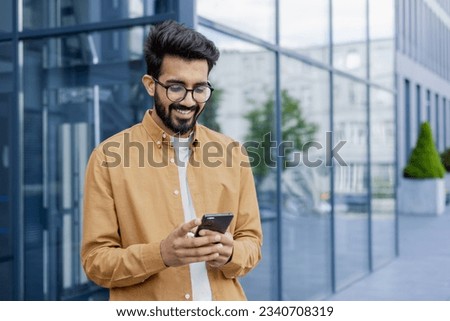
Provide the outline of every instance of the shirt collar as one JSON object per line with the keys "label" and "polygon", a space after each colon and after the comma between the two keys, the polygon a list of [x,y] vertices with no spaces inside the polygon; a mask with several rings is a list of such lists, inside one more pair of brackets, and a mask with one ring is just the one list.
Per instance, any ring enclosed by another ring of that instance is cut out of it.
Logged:
{"label": "shirt collar", "polygon": [[[160,148],[162,144],[166,144],[172,146],[171,140],[171,136],[162,129],[159,126],[154,120],[151,115],[154,110],[150,109],[146,111],[142,121],[142,123],[146,131],[153,141],[157,144],[158,148]],[[199,135],[197,135],[198,129],[197,123],[196,124],[191,135],[192,138],[190,146],[193,147],[198,147],[200,143],[199,139]]]}

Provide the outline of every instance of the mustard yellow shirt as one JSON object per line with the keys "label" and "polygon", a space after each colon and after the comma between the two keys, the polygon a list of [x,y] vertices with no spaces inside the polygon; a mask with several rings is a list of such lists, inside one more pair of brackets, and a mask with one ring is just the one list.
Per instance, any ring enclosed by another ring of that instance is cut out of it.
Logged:
{"label": "mustard yellow shirt", "polygon": [[[168,135],[153,121],[150,109],[145,115],[142,122],[113,136],[100,144],[92,153],[86,169],[84,200],[83,235],[81,253],[82,263],[87,276],[99,286],[110,288],[110,300],[192,300],[189,266],[166,267],[160,255],[160,242],[173,230],[184,222],[184,217],[175,154]],[[191,145],[191,155],[187,170],[187,178],[197,217],[206,213],[231,212],[235,215],[229,230],[234,236],[234,249],[231,261],[219,268],[207,267],[213,300],[246,300],[245,295],[237,277],[244,275],[254,268],[261,258],[262,232],[253,176],[248,158],[238,143],[197,123]]]}

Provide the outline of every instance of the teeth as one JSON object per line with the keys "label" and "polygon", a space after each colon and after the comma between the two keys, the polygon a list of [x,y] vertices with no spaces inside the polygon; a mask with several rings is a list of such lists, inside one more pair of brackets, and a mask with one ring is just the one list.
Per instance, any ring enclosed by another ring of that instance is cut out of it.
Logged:
{"label": "teeth", "polygon": [[186,114],[190,113],[190,110],[182,110],[178,109],[176,110],[182,114]]}

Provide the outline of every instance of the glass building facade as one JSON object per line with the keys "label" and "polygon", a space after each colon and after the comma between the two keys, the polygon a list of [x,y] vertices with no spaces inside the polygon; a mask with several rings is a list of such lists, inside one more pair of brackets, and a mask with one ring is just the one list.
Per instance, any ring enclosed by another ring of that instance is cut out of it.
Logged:
{"label": "glass building facade", "polygon": [[398,80],[398,117],[397,121],[399,145],[399,166],[404,166],[408,158],[408,153],[415,145],[421,123],[426,121],[430,124],[437,150],[441,152],[450,147],[450,107],[448,103],[450,92],[450,0],[416,0],[412,1],[398,0],[396,13],[397,27],[397,44],[396,57],[397,63],[396,72]]}
{"label": "glass building facade", "polygon": [[[440,150],[450,143],[449,36],[448,19],[435,24],[434,40],[411,22],[414,17],[428,26],[433,12],[450,14],[449,1],[414,0],[414,11],[406,0],[132,0],[56,1],[6,0],[0,6],[0,182],[0,300],[101,300],[107,298],[107,292],[89,281],[81,268],[79,254],[81,233],[84,169],[92,148],[111,135],[140,121],[143,113],[153,105],[140,80],[145,71],[143,43],[151,25],[167,19],[174,19],[197,29],[215,42],[222,54],[210,77],[216,90],[200,121],[244,143],[252,156],[264,235],[262,262],[241,281],[250,300],[320,300],[360,279],[394,259],[399,251],[395,191],[400,166],[407,156],[405,138],[414,143],[419,119],[433,118]],[[442,82],[421,82],[405,72],[410,61]],[[428,51],[431,43],[434,47],[432,60]],[[408,83],[407,100],[404,89],[407,79]],[[426,47],[420,39],[431,41]]]}

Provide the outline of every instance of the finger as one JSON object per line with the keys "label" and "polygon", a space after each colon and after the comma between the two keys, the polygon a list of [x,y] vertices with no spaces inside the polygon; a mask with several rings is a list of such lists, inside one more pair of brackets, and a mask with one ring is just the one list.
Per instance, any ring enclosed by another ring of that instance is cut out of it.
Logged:
{"label": "finger", "polygon": [[218,236],[222,237],[225,235],[219,232],[206,229],[204,229],[199,232],[200,237],[201,236],[211,236],[220,235]]}
{"label": "finger", "polygon": [[217,254],[217,258],[220,254],[219,252],[220,248],[215,245],[211,246],[208,246],[196,248],[189,248],[181,249],[177,250],[176,255],[181,258],[194,257],[200,257],[200,258],[208,256],[215,254]]}
{"label": "finger", "polygon": [[221,257],[224,257],[227,261],[230,256],[231,256],[233,251],[233,247],[229,245],[225,245],[221,243],[218,243],[217,245],[218,253],[219,253]]}
{"label": "finger", "polygon": [[187,264],[201,262],[210,262],[220,257],[218,253],[213,253],[208,255],[203,256],[199,256],[185,257],[179,261],[183,262],[181,263],[183,264]]}
{"label": "finger", "polygon": [[233,240],[234,239],[232,234],[231,233],[227,231],[224,235],[229,239]]}
{"label": "finger", "polygon": [[209,235],[222,234],[220,233],[219,232],[207,229],[202,229],[199,233],[199,235],[204,236]]}
{"label": "finger", "polygon": [[195,248],[207,246],[211,245],[220,241],[221,239],[220,235],[211,235],[209,236],[203,236],[183,239],[183,247],[190,248]]}
{"label": "finger", "polygon": [[201,224],[201,220],[197,218],[195,219],[190,221],[183,224],[177,229],[177,233],[176,234],[181,237],[183,237],[194,228],[199,225]]}
{"label": "finger", "polygon": [[229,246],[233,246],[234,241],[233,238],[226,235],[225,235],[221,237],[220,243],[222,243],[224,245]]}
{"label": "finger", "polygon": [[209,236],[214,236],[218,237],[215,241],[215,242],[219,242],[225,245],[233,246],[233,237],[231,233],[227,232],[224,234],[218,232],[207,230],[202,230],[200,233],[201,236],[203,234]]}
{"label": "finger", "polygon": [[[223,246],[223,247],[219,249],[220,256],[215,259],[207,262],[210,266],[215,267],[219,267],[225,264],[229,261],[233,251],[232,248],[232,247],[227,246]],[[222,244],[216,244],[219,246]]]}

